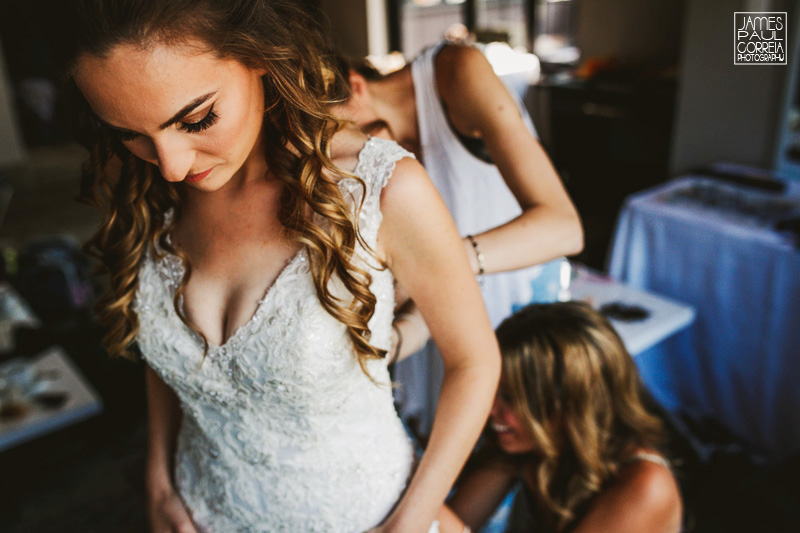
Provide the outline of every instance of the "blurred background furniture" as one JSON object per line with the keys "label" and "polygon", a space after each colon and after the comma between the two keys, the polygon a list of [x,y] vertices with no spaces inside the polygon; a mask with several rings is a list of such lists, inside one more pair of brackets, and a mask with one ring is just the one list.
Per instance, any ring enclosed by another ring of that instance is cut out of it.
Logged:
{"label": "blurred background furniture", "polygon": [[33,356],[25,356],[2,360],[16,349],[15,328],[23,326],[34,329],[42,326],[27,304],[8,282],[0,282],[0,380],[0,453],[4,450],[79,422],[101,412],[103,402],[62,348],[55,346]]}
{"label": "blurred background furniture", "polygon": [[[584,222],[585,248],[576,259],[596,269],[603,269],[617,214],[626,196],[666,180],[669,174],[669,157],[677,81],[674,77],[649,69],[628,69],[616,68],[612,71],[598,73],[591,79],[582,79],[574,75],[555,75],[544,78],[531,89],[531,97],[539,111],[533,114],[551,158]],[[542,125],[536,116],[542,114],[541,107],[546,109],[548,121]]]}
{"label": "blurred background furniture", "polygon": [[800,387],[796,386],[800,370],[800,256],[797,233],[775,229],[790,226],[800,215],[800,182],[762,182],[766,188],[749,187],[700,176],[687,176],[630,197],[626,202],[619,219],[610,260],[609,274],[622,282],[684,301],[695,307],[698,315],[693,326],[637,360],[643,378],[663,406],[716,420],[749,445],[751,451],[777,461],[800,449]]}
{"label": "blurred background furniture", "polygon": [[22,362],[13,360],[0,365],[0,377],[13,366],[23,368],[31,373],[32,390],[25,393],[21,399],[27,412],[12,419],[0,418],[0,451],[74,424],[101,412],[102,402],[97,394],[61,348],[53,347],[33,359]]}
{"label": "blurred background furniture", "polygon": [[626,285],[606,275],[577,263],[573,263],[574,275],[569,289],[571,299],[585,301],[606,316],[622,339],[629,353],[635,357],[689,326],[694,320],[695,312],[692,307],[676,300]]}

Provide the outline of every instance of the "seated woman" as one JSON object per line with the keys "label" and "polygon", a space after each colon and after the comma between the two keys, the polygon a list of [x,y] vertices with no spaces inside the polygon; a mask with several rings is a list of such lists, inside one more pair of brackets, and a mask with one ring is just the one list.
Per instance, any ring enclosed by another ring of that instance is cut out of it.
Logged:
{"label": "seated woman", "polygon": [[465,475],[450,503],[457,516],[475,530],[483,525],[516,481],[521,480],[523,486],[516,499],[507,531],[634,532],[668,533],[681,530],[682,504],[679,490],[667,460],[658,449],[665,436],[661,421],[644,406],[644,393],[635,366],[618,335],[604,317],[582,302],[529,305],[504,321],[497,330],[503,361],[501,384],[491,414],[490,424],[494,439],[480,452],[477,466]]}

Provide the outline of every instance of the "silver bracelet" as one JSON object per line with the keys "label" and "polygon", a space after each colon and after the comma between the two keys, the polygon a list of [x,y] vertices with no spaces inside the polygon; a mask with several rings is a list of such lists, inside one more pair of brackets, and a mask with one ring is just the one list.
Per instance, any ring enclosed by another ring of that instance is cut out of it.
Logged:
{"label": "silver bracelet", "polygon": [[477,241],[473,235],[467,235],[466,237],[469,241],[474,249],[478,265],[478,270],[477,277],[480,285],[483,287],[483,277],[485,273],[485,258],[483,254],[480,249]]}
{"label": "silver bracelet", "polygon": [[467,238],[470,242],[475,252],[477,260],[478,266],[478,271],[477,275],[481,275],[485,274],[485,269],[484,256],[480,249],[478,244],[476,240],[473,235],[467,235]]}

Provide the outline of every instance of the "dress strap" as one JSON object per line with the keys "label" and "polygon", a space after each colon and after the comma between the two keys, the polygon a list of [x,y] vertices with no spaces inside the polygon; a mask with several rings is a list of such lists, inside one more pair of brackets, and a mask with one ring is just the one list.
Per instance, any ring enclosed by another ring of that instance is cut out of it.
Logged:
{"label": "dress strap", "polygon": [[669,461],[664,457],[658,454],[654,453],[644,452],[640,452],[628,458],[623,464],[630,464],[635,462],[646,461],[657,464],[663,466],[668,469],[671,469],[671,465]]}
{"label": "dress strap", "polygon": [[353,208],[353,215],[359,223],[359,230],[370,246],[375,246],[378,228],[382,219],[380,208],[380,195],[393,173],[397,162],[405,157],[414,158],[413,154],[398,145],[395,141],[374,137],[370,137],[360,151],[357,164],[353,172],[363,183],[348,178],[342,179],[339,183],[340,189]]}

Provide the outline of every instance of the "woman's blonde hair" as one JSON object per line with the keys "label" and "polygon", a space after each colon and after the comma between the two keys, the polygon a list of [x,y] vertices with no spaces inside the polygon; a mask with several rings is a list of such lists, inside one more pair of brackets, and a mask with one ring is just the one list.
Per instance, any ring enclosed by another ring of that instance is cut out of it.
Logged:
{"label": "woman's blonde hair", "polygon": [[[78,60],[84,55],[103,56],[120,43],[146,47],[155,43],[180,44],[199,41],[220,58],[236,60],[250,68],[264,69],[266,154],[271,173],[283,186],[278,216],[289,237],[306,247],[317,295],[325,310],[346,325],[363,370],[367,359],[383,357],[385,352],[370,345],[369,321],[377,300],[370,290],[371,276],[356,264],[354,254],[358,243],[370,250],[361,239],[351,207],[339,192],[338,181],[344,176],[355,177],[335,167],[330,156],[330,142],[342,125],[326,108],[343,95],[343,81],[330,66],[333,56],[318,25],[295,2],[274,0],[72,0],[67,41],[72,45],[61,61],[67,66],[67,87],[78,104],[78,138],[90,151],[82,179],[82,198],[102,211],[102,227],[87,244],[87,250],[101,261],[109,275],[109,287],[98,303],[101,319],[109,329],[103,344],[111,354],[128,356],[139,327],[133,305],[138,282],[138,270],[147,250],[158,256],[159,248],[181,257],[186,268],[184,277],[174,295],[174,306],[181,319],[198,334],[179,304],[192,270],[185,254],[167,239],[182,211],[179,190],[161,177],[158,168],[133,156],[96,120],[71,79]],[[352,301],[341,301],[329,291],[329,282],[336,275],[352,295]],[[313,222],[316,216],[325,221],[322,225]]]}
{"label": "woman's blonde hair", "polygon": [[551,527],[563,531],[616,474],[633,449],[639,447],[659,449],[664,435],[661,421],[645,408],[646,396],[635,365],[611,324],[587,304],[579,302],[530,305],[505,320],[496,331],[502,354],[503,376],[514,410],[535,442],[536,450],[526,468],[527,481],[535,486],[540,505]]}

